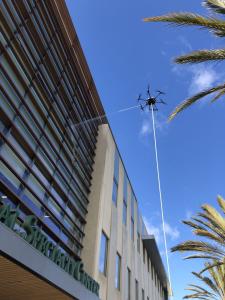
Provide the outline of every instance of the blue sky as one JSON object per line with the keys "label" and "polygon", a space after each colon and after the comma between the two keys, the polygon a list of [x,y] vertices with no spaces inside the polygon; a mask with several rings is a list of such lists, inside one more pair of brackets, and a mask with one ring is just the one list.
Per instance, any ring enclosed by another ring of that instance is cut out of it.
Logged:
{"label": "blue sky", "polygon": [[[159,201],[151,124],[149,115],[138,110],[117,114],[109,115],[120,109],[136,105],[136,100],[140,92],[145,93],[147,84],[150,83],[152,91],[160,89],[166,92],[164,99],[169,105],[162,106],[156,116],[157,120],[157,132],[163,196],[165,205],[165,215],[167,224],[168,242],[170,247],[180,242],[192,238],[190,230],[181,224],[181,220],[188,218],[197,212],[203,203],[209,203],[216,206],[216,194],[225,195],[225,120],[224,115],[225,101],[221,99],[217,103],[210,105],[208,99],[191,107],[170,123],[166,123],[167,116],[178,103],[199,90],[224,81],[225,75],[222,64],[215,63],[181,67],[173,64],[172,59],[178,55],[197,49],[222,47],[222,41],[214,38],[206,31],[195,28],[178,28],[159,23],[153,24],[141,22],[144,17],[152,16],[174,11],[194,11],[199,13],[206,12],[201,6],[201,1],[191,0],[182,1],[118,0],[111,1],[67,0],[68,7],[104,107],[109,116],[110,123],[127,170],[139,202],[140,208],[150,230],[156,234],[162,253],[163,247]],[[184,289],[188,283],[195,283],[190,271],[200,269],[200,263],[183,261],[182,255],[175,253],[170,256],[174,300],[180,300],[185,293]]]}

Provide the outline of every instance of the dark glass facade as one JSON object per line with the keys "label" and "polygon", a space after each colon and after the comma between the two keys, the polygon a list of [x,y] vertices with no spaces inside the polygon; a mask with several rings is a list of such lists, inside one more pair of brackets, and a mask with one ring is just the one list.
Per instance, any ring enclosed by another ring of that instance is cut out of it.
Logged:
{"label": "dark glass facade", "polygon": [[[87,81],[91,78],[83,61],[79,66],[79,56],[84,60],[77,37],[71,28],[64,1],[3,0],[0,4],[0,16],[2,24],[0,57],[1,61],[0,82],[1,87],[0,94],[0,191],[1,201],[10,203],[15,207],[19,207],[21,220],[27,215],[32,214],[36,215],[41,229],[64,251],[79,259],[82,248],[82,239],[84,235],[85,218],[88,211],[88,200],[98,129],[98,122],[80,122],[103,114],[100,103],[98,109],[91,96]],[[56,12],[56,5],[61,5],[61,10],[67,18],[63,21],[68,23],[68,38]],[[82,65],[87,76],[81,72]],[[73,40],[70,46],[69,41],[73,35]],[[18,220],[18,230],[20,227],[20,220]],[[75,49],[72,44],[77,44]]]}

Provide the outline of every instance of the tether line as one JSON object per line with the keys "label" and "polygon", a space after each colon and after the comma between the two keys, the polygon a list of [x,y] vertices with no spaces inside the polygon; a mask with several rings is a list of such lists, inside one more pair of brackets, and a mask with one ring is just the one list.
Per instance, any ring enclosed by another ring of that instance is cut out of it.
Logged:
{"label": "tether line", "polygon": [[156,164],[157,172],[158,186],[160,202],[161,209],[162,225],[163,227],[164,243],[166,255],[167,270],[168,272],[169,286],[171,295],[171,299],[173,299],[172,291],[171,278],[170,267],[169,260],[167,243],[166,232],[165,223],[164,210],[162,194],[161,188],[161,184],[159,167],[158,154],[157,143],[155,125],[154,110],[152,104],[151,106],[152,118],[153,130],[154,142],[155,152]]}

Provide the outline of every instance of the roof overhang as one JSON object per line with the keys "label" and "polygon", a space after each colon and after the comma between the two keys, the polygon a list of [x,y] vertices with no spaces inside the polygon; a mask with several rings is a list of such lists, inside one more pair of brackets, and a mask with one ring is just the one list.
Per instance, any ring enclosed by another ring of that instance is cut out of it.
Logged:
{"label": "roof overhang", "polygon": [[160,255],[159,251],[154,235],[143,235],[142,238],[143,243],[146,250],[149,256],[157,274],[163,286],[163,288],[167,290],[168,288],[168,281],[164,266]]}

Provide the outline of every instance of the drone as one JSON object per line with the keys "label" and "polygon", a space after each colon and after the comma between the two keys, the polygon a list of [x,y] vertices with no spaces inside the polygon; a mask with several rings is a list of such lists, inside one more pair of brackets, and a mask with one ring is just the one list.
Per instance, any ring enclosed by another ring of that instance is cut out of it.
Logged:
{"label": "drone", "polygon": [[165,93],[159,90],[155,91],[157,92],[157,95],[156,96],[152,96],[150,92],[150,87],[148,84],[147,93],[147,98],[145,99],[143,99],[141,94],[139,94],[139,96],[137,100],[140,105],[141,110],[143,110],[143,111],[147,108],[149,108],[149,112],[153,107],[153,111],[158,111],[157,104],[167,104],[167,103],[163,101],[163,100],[159,98],[161,95],[165,95]]}

